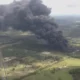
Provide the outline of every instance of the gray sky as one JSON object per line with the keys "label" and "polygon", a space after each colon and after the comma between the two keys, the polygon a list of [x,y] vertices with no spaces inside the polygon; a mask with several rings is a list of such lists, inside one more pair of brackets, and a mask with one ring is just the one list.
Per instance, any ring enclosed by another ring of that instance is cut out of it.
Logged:
{"label": "gray sky", "polygon": [[[80,15],[80,0],[43,0],[43,3],[49,7],[52,8],[52,13],[50,14],[55,15]],[[0,0],[0,4],[8,4],[12,2],[14,0]]]}

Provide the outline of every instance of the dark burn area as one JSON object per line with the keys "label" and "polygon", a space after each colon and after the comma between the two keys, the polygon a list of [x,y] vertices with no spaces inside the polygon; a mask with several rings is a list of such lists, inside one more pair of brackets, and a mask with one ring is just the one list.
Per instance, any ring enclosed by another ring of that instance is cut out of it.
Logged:
{"label": "dark burn area", "polygon": [[[17,1],[5,6],[3,8],[5,7],[6,9],[6,10],[4,9],[4,12],[2,9],[1,18],[0,16],[0,26],[4,28],[5,31],[8,27],[12,26],[11,27],[17,30],[27,31],[31,31],[33,33],[37,36],[37,38],[46,40],[48,44],[48,46],[55,50],[66,51],[68,50],[68,41],[63,37],[65,36],[63,36],[61,31],[58,31],[58,27],[54,20],[50,15],[51,11],[51,9],[44,5],[41,0],[23,0],[19,1],[17,3]],[[5,25],[1,25],[3,22],[4,24]]]}

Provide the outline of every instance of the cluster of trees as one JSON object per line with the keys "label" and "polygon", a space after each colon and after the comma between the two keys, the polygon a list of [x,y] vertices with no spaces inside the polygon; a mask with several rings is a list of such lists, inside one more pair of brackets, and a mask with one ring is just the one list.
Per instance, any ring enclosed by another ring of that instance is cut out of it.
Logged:
{"label": "cluster of trees", "polygon": [[80,37],[80,26],[73,28],[72,29],[69,34],[70,37],[76,38]]}
{"label": "cluster of trees", "polygon": [[8,5],[2,6],[0,6],[0,29],[6,30],[7,28],[11,27],[17,30],[28,31],[30,31],[35,34],[38,38],[46,40],[49,46],[50,46],[54,49],[60,50],[64,51],[68,49],[68,42],[63,36],[61,31],[58,31],[57,27],[58,29],[58,27],[56,23],[55,23],[53,18],[50,16],[51,10],[51,9],[44,5],[41,0],[23,0],[19,1],[16,1]]}
{"label": "cluster of trees", "polygon": [[80,78],[80,68],[76,68],[78,69],[73,69],[68,72],[72,75],[72,76],[74,80],[79,80]]}

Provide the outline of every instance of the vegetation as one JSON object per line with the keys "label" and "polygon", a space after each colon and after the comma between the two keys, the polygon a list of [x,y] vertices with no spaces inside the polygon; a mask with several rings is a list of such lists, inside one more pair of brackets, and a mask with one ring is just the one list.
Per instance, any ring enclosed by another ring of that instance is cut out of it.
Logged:
{"label": "vegetation", "polygon": [[[72,24],[72,23],[77,21],[73,20],[73,18],[64,18],[59,20],[59,18],[54,21],[53,17],[50,16],[51,10],[51,9],[44,5],[41,0],[19,0],[21,1],[16,1],[8,5],[0,5],[0,65],[0,79],[5,78],[6,78],[9,80],[80,80],[79,78],[80,76],[80,39],[79,34],[78,32],[78,36],[77,33],[75,35],[73,34],[74,30],[80,30],[75,28],[74,29],[75,24]],[[78,37],[73,38],[72,34],[73,35],[75,36],[77,35]],[[58,25],[59,23],[60,27],[58,29]],[[63,37],[62,30],[64,34],[65,33]],[[71,30],[71,29],[73,29],[72,33]],[[55,21],[58,23],[56,24]],[[2,76],[3,74],[3,78]]]}
{"label": "vegetation", "polygon": [[74,80],[80,80],[80,68],[76,69],[74,69],[69,72],[72,76],[73,76]]}
{"label": "vegetation", "polygon": [[[65,54],[61,52],[55,51],[44,46],[45,44],[38,43],[41,41],[37,39],[36,39],[34,35],[33,36],[33,37],[29,35],[28,37],[23,37],[23,35],[19,35],[19,37],[17,41],[16,37],[17,36],[13,37],[14,43],[17,43],[15,42],[20,41],[20,43],[16,44],[9,45],[2,48],[2,52],[4,57],[4,61],[6,65],[5,69],[7,78],[8,78],[8,80],[36,80],[40,79],[45,80],[43,79],[52,80],[61,80],[59,79],[64,80],[65,78],[65,80],[69,79],[67,80],[73,80],[74,76],[73,78],[72,74],[70,74],[70,70],[75,69],[79,67],[80,67],[80,59],[70,57],[69,53],[65,53]],[[3,71],[4,73],[4,69],[1,68],[1,70],[0,75]],[[8,44],[12,44],[11,43],[12,42],[8,43]],[[10,40],[12,39],[8,39],[8,41]],[[33,46],[31,45],[36,44]],[[5,36],[4,38],[6,38]],[[12,38],[11,36],[10,38]],[[2,40],[1,42],[3,42]],[[6,43],[5,45],[7,45]]]}

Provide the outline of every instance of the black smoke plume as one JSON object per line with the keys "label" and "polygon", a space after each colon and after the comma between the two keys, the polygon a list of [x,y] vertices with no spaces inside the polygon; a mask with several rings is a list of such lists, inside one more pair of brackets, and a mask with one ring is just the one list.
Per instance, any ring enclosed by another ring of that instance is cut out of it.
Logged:
{"label": "black smoke plume", "polygon": [[4,22],[5,28],[8,28],[8,26],[12,26],[15,29],[25,31],[30,31],[34,33],[37,37],[43,39],[47,41],[48,45],[54,49],[60,50],[64,51],[68,49],[68,41],[63,37],[62,32],[57,30],[58,26],[57,25],[54,21],[54,19],[50,16],[51,10],[51,9],[44,5],[41,0],[29,0],[27,1],[23,0],[18,2],[17,1],[7,6],[6,6],[8,11],[4,12],[6,13],[4,16]]}

